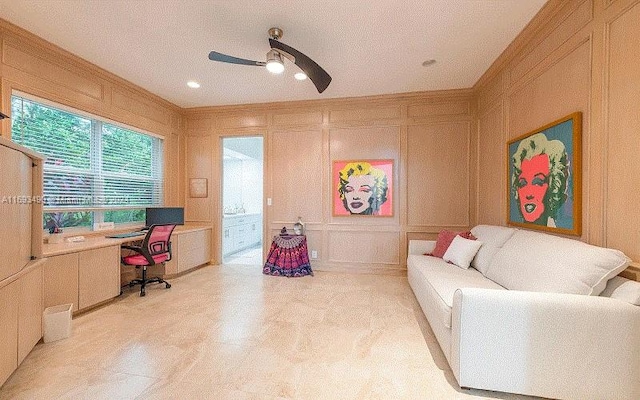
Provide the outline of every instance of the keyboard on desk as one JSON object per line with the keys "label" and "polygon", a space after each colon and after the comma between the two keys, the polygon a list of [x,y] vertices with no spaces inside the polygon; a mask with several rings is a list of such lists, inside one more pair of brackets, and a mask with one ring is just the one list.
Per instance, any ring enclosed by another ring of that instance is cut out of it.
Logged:
{"label": "keyboard on desk", "polygon": [[136,231],[132,232],[128,232],[107,236],[107,238],[129,238],[138,236],[142,236],[146,235],[146,232],[140,231]]}

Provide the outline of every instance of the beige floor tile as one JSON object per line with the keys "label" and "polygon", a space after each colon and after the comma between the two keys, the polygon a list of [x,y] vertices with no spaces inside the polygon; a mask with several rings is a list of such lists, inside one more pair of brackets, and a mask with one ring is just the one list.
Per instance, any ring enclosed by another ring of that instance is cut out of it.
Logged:
{"label": "beige floor tile", "polygon": [[38,344],[0,390],[0,399],[300,399],[467,399],[480,398],[523,399],[527,397],[501,393],[460,389],[428,324],[404,277],[316,272],[314,277],[290,278],[264,276],[259,266],[227,265],[206,267],[172,280],[171,290],[159,285],[152,286],[142,298],[137,290],[128,291],[107,306],[75,317],[71,337],[57,342]]}

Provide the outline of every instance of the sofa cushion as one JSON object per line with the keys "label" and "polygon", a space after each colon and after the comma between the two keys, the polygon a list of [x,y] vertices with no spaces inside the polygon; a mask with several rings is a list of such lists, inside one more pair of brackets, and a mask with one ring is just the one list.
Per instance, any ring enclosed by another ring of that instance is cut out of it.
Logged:
{"label": "sofa cushion", "polygon": [[471,233],[479,240],[483,243],[471,264],[472,266],[483,274],[485,274],[494,255],[514,233],[518,229],[503,226],[479,225],[471,229]]}
{"label": "sofa cushion", "polygon": [[613,298],[624,301],[637,306],[640,306],[640,282],[630,280],[619,276],[615,276],[607,282],[607,284],[604,290],[600,295],[600,296]]}
{"label": "sofa cushion", "polygon": [[472,260],[483,243],[481,241],[466,239],[460,236],[456,236],[443,256],[443,260],[453,264],[464,269],[468,269]]}
{"label": "sofa cushion", "polygon": [[438,321],[429,321],[430,324],[441,323],[450,329],[451,325],[451,313],[454,294],[458,288],[483,288],[505,290],[504,288],[488,279],[474,269],[462,269],[452,265],[439,258],[430,256],[418,255],[408,255],[408,267],[410,273],[420,277],[423,281],[427,283],[425,290],[429,293],[415,293],[416,297],[424,297],[429,299],[429,303],[434,309],[432,313],[425,312],[425,314],[432,314],[438,315]]}
{"label": "sofa cushion", "polygon": [[429,254],[427,254],[435,257],[442,258],[448,248],[453,240],[458,235],[466,239],[470,239],[475,240],[475,238],[470,231],[462,232],[457,232],[446,230],[442,230],[438,235],[436,242],[435,249]]}
{"label": "sofa cushion", "polygon": [[485,275],[490,279],[510,290],[565,293],[589,295],[599,295],[604,289],[608,280],[626,268],[630,261],[623,253],[617,250],[594,246],[579,241],[531,231],[517,230],[512,236],[494,256]]}

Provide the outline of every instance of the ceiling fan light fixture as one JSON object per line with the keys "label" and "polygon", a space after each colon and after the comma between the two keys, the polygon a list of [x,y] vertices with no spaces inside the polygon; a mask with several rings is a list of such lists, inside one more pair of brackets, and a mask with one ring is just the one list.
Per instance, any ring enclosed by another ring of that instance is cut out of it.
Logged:
{"label": "ceiling fan light fixture", "polygon": [[307,75],[303,72],[298,72],[294,74],[294,78],[299,81],[302,81],[307,79]]}
{"label": "ceiling fan light fixture", "polygon": [[281,74],[284,70],[284,65],[282,57],[280,53],[274,50],[270,50],[267,54],[267,58],[266,67],[268,71],[274,74]]}

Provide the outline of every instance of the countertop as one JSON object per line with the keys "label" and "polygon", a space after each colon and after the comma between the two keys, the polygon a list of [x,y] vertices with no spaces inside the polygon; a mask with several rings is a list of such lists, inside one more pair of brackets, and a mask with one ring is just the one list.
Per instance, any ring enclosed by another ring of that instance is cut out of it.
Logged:
{"label": "countertop", "polygon": [[[43,257],[47,257],[78,252],[88,250],[113,246],[119,246],[124,243],[144,239],[144,234],[137,236],[126,238],[108,238],[104,236],[98,236],[95,231],[86,235],[85,241],[79,242],[66,242],[51,244],[47,243],[42,246]],[[201,225],[191,225],[177,226],[172,235],[178,235],[186,233],[204,230],[213,228],[211,226]],[[100,233],[103,235],[108,235],[115,234],[115,231]],[[131,231],[136,230],[133,227]]]}

